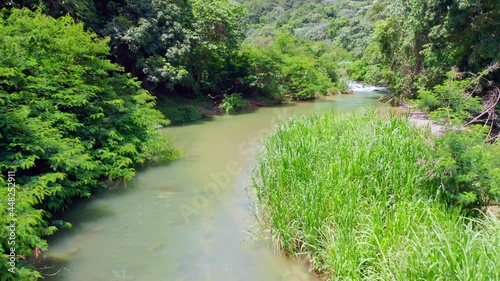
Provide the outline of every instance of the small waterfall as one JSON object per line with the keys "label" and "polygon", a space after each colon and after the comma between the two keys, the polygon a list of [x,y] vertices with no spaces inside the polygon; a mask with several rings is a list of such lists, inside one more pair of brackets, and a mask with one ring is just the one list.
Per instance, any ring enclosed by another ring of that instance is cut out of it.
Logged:
{"label": "small waterfall", "polygon": [[362,83],[354,81],[350,81],[348,85],[349,85],[349,89],[353,91],[354,92],[372,92],[374,91],[387,92],[390,90],[389,89],[385,87],[378,87],[367,84]]}

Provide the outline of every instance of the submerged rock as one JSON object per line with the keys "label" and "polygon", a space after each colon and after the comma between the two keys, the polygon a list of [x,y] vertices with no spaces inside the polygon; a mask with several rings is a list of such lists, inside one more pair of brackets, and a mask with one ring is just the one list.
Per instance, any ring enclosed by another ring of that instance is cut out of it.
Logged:
{"label": "submerged rock", "polygon": [[340,94],[353,94],[355,93],[351,90],[349,89],[347,90],[342,90],[341,89]]}

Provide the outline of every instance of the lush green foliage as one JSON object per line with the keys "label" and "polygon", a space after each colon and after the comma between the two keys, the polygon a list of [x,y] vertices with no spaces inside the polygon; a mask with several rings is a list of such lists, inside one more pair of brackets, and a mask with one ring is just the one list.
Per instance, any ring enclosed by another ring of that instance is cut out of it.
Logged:
{"label": "lush green foliage", "polygon": [[[287,42],[292,49],[301,49],[301,44],[322,41],[350,52],[350,57],[341,55],[335,59],[335,67],[330,67],[328,74],[344,80],[348,78],[392,87],[392,95],[387,100],[397,104],[409,97],[416,98],[421,92],[424,99],[440,93],[433,93],[435,87],[444,83],[451,68],[478,73],[499,59],[500,6],[496,0],[419,0],[413,1],[395,0],[360,1],[344,0],[311,1],[295,0],[243,0],[241,4],[228,0],[201,1],[197,0],[98,0],[46,1],[39,0],[19,1],[12,0],[0,5],[7,7],[34,6],[41,5],[46,13],[57,16],[69,13],[100,35],[111,36],[112,58],[140,79],[143,86],[159,95],[175,95],[210,97],[220,103],[225,95],[233,93],[279,99],[289,97],[305,100],[324,90],[324,77],[311,69],[312,62],[310,54],[294,54],[292,59],[255,54],[283,34],[294,36],[297,40]],[[487,85],[483,82],[482,88],[473,95],[486,100],[491,90],[497,88],[499,84]],[[268,81],[280,72],[290,77],[279,82]],[[251,47],[240,50],[245,31]],[[488,79],[497,82],[499,72],[494,70]],[[338,91],[347,84],[342,81],[333,87]],[[306,63],[296,64],[303,58]],[[258,51],[248,51],[256,46]],[[320,59],[322,65],[329,62]],[[271,61],[269,68],[263,65]]]}
{"label": "lush green foliage", "polygon": [[[283,33],[274,38],[263,38],[255,39],[255,43],[249,43],[258,47],[245,46],[244,53],[247,58],[247,69],[251,70],[249,74],[242,79],[246,88],[251,88],[250,92],[258,92],[268,96],[281,97],[297,100],[308,100],[320,95],[338,92],[345,89],[345,84],[339,74],[339,62],[343,59],[351,57],[345,50],[322,42],[315,42],[296,38],[295,36]],[[258,43],[263,41],[268,43]]]}
{"label": "lush green foliage", "polygon": [[226,90],[234,86],[225,78],[232,75],[233,59],[237,55],[243,35],[243,10],[241,5],[229,0],[212,0],[208,1],[194,0],[116,0],[92,1],[88,0],[62,1],[35,1],[14,1],[13,6],[26,6],[32,8],[39,4],[51,15],[58,16],[68,13],[82,21],[91,29],[102,36],[110,36],[111,54],[113,59],[138,78],[146,89],[153,90],[158,94],[170,94],[179,90],[200,94],[206,96],[215,94],[222,97]]}
{"label": "lush green foliage", "polygon": [[[369,1],[332,1],[325,3],[318,1],[309,2],[299,1],[243,1],[243,5],[227,0],[200,1],[196,0],[124,0],[86,1],[76,0],[70,3],[55,1],[13,1],[13,6],[42,6],[45,12],[55,16],[67,13],[80,20],[100,35],[110,36],[112,58],[141,80],[143,86],[159,95],[179,94],[188,97],[208,97],[221,104],[223,97],[235,93],[242,93],[244,97],[263,98],[278,101],[285,99],[311,99],[318,95],[345,90],[348,73],[344,69],[343,60],[351,60],[351,56],[338,45],[345,47],[359,57],[366,46],[371,28],[370,22],[372,17],[367,14]],[[250,40],[241,48],[245,25],[243,6],[247,8]],[[173,108],[170,115],[175,117],[177,109]],[[314,43],[325,39],[328,43]]]}
{"label": "lush green foliage", "polygon": [[[2,176],[0,181],[4,186],[7,171],[16,171],[16,181],[17,255],[29,256],[35,247],[45,249],[47,245],[43,237],[51,234],[58,229],[50,220],[50,213],[63,209],[74,197],[87,197],[107,184],[130,180],[135,174],[134,166],[148,161],[158,154],[166,159],[173,157],[175,152],[167,148],[167,142],[156,132],[155,127],[167,124],[161,113],[154,109],[154,97],[140,87],[140,83],[120,72],[121,68],[108,60],[109,51],[108,40],[99,39],[95,34],[85,31],[82,24],[77,24],[68,16],[56,20],[40,13],[13,9],[0,16],[0,124],[0,169]],[[7,246],[5,238],[1,245],[1,256],[5,257]],[[0,214],[2,222],[6,222],[7,214],[3,207]],[[2,189],[0,201],[7,202],[6,190]],[[1,228],[1,237],[9,237],[5,226]],[[25,278],[31,274],[24,269],[18,273]],[[6,264],[2,263],[0,269],[5,273]]]}
{"label": "lush green foliage", "polygon": [[25,7],[36,8],[42,8],[44,13],[56,17],[64,16],[69,14],[74,18],[84,20],[89,26],[96,26],[97,24],[101,24],[103,19],[99,17],[98,12],[106,6],[106,1],[97,1],[97,6],[94,1],[84,0],[72,0],[68,1],[62,0],[6,0],[1,2],[0,3],[0,8],[21,8]]}
{"label": "lush green foliage", "polygon": [[360,57],[369,41],[369,37],[372,28],[370,23],[371,17],[367,13],[370,1],[304,1],[290,0],[284,1],[254,0],[242,1],[247,8],[250,23],[246,43],[251,46],[259,45],[260,51],[268,53],[271,48],[274,54],[268,56],[270,60],[281,65],[281,81],[277,83],[280,87],[270,87],[280,91],[284,97],[301,100],[306,99],[311,99],[320,94],[331,93],[338,93],[347,90],[347,79],[352,78],[357,79],[365,74],[353,75],[353,71],[357,71],[356,65],[352,63],[353,57]]}
{"label": "lush green foliage", "polygon": [[[473,220],[460,217],[460,209],[447,207],[440,198],[439,181],[433,180],[429,173],[433,158],[431,144],[403,118],[384,119],[373,112],[346,115],[324,114],[292,120],[289,124],[282,124],[265,140],[254,175],[254,187],[258,203],[258,216],[269,230],[278,247],[290,255],[304,257],[310,260],[317,272],[332,280],[495,280],[500,276],[500,223],[495,219]],[[461,168],[467,163],[458,163]],[[488,165],[483,161],[477,165]]]}
{"label": "lush green foliage", "polygon": [[[218,90],[220,78],[227,74],[229,61],[234,52],[238,50],[238,45],[242,37],[242,27],[241,23],[242,11],[239,6],[227,0],[200,1],[176,0],[153,0],[147,1],[127,0],[117,11],[113,20],[107,24],[103,30],[103,34],[112,36],[113,53],[122,64],[127,65],[152,88],[162,85],[171,90],[176,86],[182,86],[193,90],[205,92]],[[128,65],[130,61],[135,61],[136,65]]]}
{"label": "lush green foliage", "polygon": [[421,89],[418,93],[418,104],[420,107],[432,112],[431,116],[442,121],[460,123],[464,120],[470,119],[482,111],[483,108],[480,97],[473,97],[466,89],[472,89],[477,83],[476,79],[471,79],[471,78],[459,80],[456,72],[452,71],[449,74],[449,79],[440,85],[436,85],[432,90]]}
{"label": "lush green foliage", "polygon": [[284,89],[282,81],[283,76],[281,62],[275,58],[279,58],[279,54],[273,53],[270,48],[260,48],[252,47],[244,44],[241,56],[242,65],[241,67],[244,71],[242,76],[239,81],[243,87],[244,91],[253,96],[261,96],[269,98],[273,100],[282,100]]}
{"label": "lush green foliage", "polygon": [[313,1],[293,0],[280,1],[262,0],[247,0],[242,2],[247,7],[250,24],[248,37],[265,37],[280,32],[286,32],[294,35],[301,39],[317,41],[325,40],[334,41],[334,43],[350,51],[357,57],[361,56],[369,41],[369,37],[373,28],[371,23],[372,17],[367,14],[372,1],[360,1],[338,0],[321,1],[317,0]]}
{"label": "lush green foliage", "polygon": [[[107,22],[100,33],[111,36],[112,53],[116,56],[118,61],[130,69],[147,83],[148,87],[153,87],[160,83],[166,83],[166,87],[170,88],[186,79],[188,74],[187,68],[188,57],[191,53],[190,47],[190,31],[187,27],[186,19],[190,16],[191,9],[182,9],[181,4],[186,1],[152,0],[147,1],[127,0],[122,4],[118,4],[111,20]],[[130,63],[135,61],[135,65]]]}
{"label": "lush green foliage", "polygon": [[[398,103],[407,97],[418,98],[418,106],[433,112],[432,116],[451,123],[463,122],[489,124],[492,135],[500,129],[498,72],[500,7],[496,0],[388,0],[366,1],[332,0],[244,0],[242,4],[229,0],[31,0],[21,1],[11,0],[0,3],[2,14],[0,36],[0,133],[2,185],[7,170],[16,170],[17,192],[19,255],[29,255],[34,247],[47,248],[44,237],[64,225],[50,220],[51,213],[64,208],[74,197],[87,197],[109,183],[129,180],[135,173],[134,165],[150,160],[159,151],[168,159],[174,154],[153,129],[167,123],[156,109],[155,99],[142,88],[151,90],[164,101],[178,96],[220,105],[229,112],[245,106],[244,98],[264,99],[276,102],[286,99],[304,100],[346,89],[348,78],[387,85],[394,89],[390,102]],[[259,185],[261,198],[278,195],[271,202],[280,208],[269,212],[268,222],[275,224],[281,246],[289,252],[309,250],[316,267],[334,277],[396,279],[478,277],[477,272],[496,272],[490,262],[498,262],[498,237],[481,229],[498,226],[474,222],[475,228],[466,227],[453,211],[448,215],[440,202],[425,200],[439,191],[453,205],[461,205],[469,210],[498,200],[498,146],[483,145],[483,137],[473,131],[454,132],[436,144],[438,163],[433,171],[440,176],[440,183],[431,183],[423,174],[421,163],[430,157],[428,149],[402,121],[383,121],[316,117],[291,124],[296,136],[287,135],[284,128],[280,133],[304,145],[298,151],[306,158],[296,157],[296,145],[289,146],[274,136],[270,138],[281,145],[273,150],[293,159],[278,167],[298,169],[294,175],[277,172]],[[197,120],[203,116],[201,107],[192,102],[171,104],[166,102],[157,107],[175,123]],[[20,7],[41,8],[43,12],[59,19],[14,9]],[[25,279],[34,279],[37,274],[26,267],[18,273]],[[138,80],[120,73],[122,68],[110,62],[115,61]],[[336,215],[332,207],[349,202]],[[310,159],[317,159],[318,170],[312,168]],[[328,149],[337,145],[341,153],[335,154]],[[287,197],[294,205],[277,201]],[[3,243],[1,254],[5,256],[7,244]],[[332,131],[315,127],[318,122]],[[301,122],[313,122],[307,129]],[[479,264],[473,269],[464,263]],[[269,184],[277,189],[263,190]],[[3,210],[0,216],[4,221],[7,215]],[[401,153],[403,146],[412,153]],[[2,192],[2,203],[9,199]],[[77,24],[67,14],[85,25]],[[484,260],[484,251],[491,257]]]}
{"label": "lush green foliage", "polygon": [[233,76],[232,70],[235,58],[239,50],[240,44],[243,38],[243,12],[242,7],[229,0],[195,0],[193,4],[194,16],[195,16],[194,31],[197,35],[197,39],[194,48],[193,46],[194,54],[190,63],[193,69],[192,73],[200,90],[208,93],[219,92],[223,92],[228,88],[235,87],[227,80],[228,76]]}
{"label": "lush green foliage", "polygon": [[[469,0],[465,1],[451,0],[426,0],[406,1],[402,0],[352,1],[345,0],[311,1],[292,0],[280,1],[258,0],[245,0],[244,4],[247,8],[251,25],[248,34],[250,38],[257,38],[275,36],[281,32],[287,32],[303,39],[314,40],[325,40],[348,50],[356,60],[346,59],[341,64],[350,79],[364,81],[372,84],[391,86],[392,94],[385,99],[394,104],[399,104],[408,98],[420,97],[434,103],[433,97],[442,96],[442,85],[450,83],[447,73],[455,66],[458,71],[479,73],[486,69],[490,72],[485,78],[493,83],[482,80],[471,96],[484,100],[491,99],[492,91],[498,91],[499,70],[490,66],[499,61],[500,31],[500,3],[494,0]],[[479,112],[474,100],[468,98],[464,100],[456,99],[442,102],[441,112],[451,110],[456,120],[471,118]],[[500,129],[500,122],[491,120],[496,130]],[[463,88],[454,88],[456,93],[471,89]],[[451,109],[444,104],[452,104]]]}
{"label": "lush green foliage", "polygon": [[463,206],[467,212],[475,212],[485,206],[500,203],[500,161],[500,148],[498,144],[494,145],[485,143],[486,135],[485,128],[478,125],[477,126],[458,131],[451,131],[444,137],[438,140],[436,153],[437,157],[437,172],[440,173],[444,190],[450,203]]}
{"label": "lush green foliage", "polygon": [[[394,90],[394,94],[405,97],[416,97],[418,92],[426,99],[431,95],[435,87],[445,82],[448,78],[447,74],[453,66],[460,71],[475,72],[481,72],[499,60],[500,33],[500,7],[498,1],[490,0],[450,1],[446,0],[434,1],[426,0],[410,1],[381,1],[385,6],[382,19],[375,24],[374,39],[368,48],[363,59],[371,65],[377,65],[381,73],[389,69],[391,74],[387,81]],[[475,97],[488,98],[491,88],[498,88],[498,83],[488,84],[482,81],[482,88],[474,93]],[[498,81],[498,68],[489,74],[491,81]],[[463,107],[468,105],[453,104],[453,106]],[[440,95],[439,90],[434,95]]]}

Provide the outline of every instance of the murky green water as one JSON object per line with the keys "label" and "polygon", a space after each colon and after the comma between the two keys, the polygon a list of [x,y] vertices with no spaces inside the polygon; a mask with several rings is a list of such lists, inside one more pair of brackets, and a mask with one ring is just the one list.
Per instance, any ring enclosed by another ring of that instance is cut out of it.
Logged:
{"label": "murky green water", "polygon": [[314,102],[297,104],[274,108],[263,108],[247,114],[216,117],[210,121],[168,129],[168,134],[174,138],[174,143],[184,151],[183,158],[164,166],[148,168],[138,174],[126,189],[118,189],[100,194],[90,201],[79,204],[66,214],[64,219],[72,223],[74,227],[70,230],[60,232],[50,240],[50,249],[45,255],[45,260],[54,267],[42,270],[46,274],[59,273],[44,280],[85,281],[155,281],[159,280],[186,281],[196,280],[207,281],[242,280],[249,281],[316,280],[307,273],[307,267],[274,253],[271,243],[265,241],[251,242],[249,231],[255,223],[252,214],[252,208],[245,189],[249,184],[250,170],[259,141],[278,119],[286,119],[290,116],[308,114],[329,109],[341,112],[350,111],[366,107],[384,107],[377,100],[379,93],[359,93],[354,95],[331,97]]}

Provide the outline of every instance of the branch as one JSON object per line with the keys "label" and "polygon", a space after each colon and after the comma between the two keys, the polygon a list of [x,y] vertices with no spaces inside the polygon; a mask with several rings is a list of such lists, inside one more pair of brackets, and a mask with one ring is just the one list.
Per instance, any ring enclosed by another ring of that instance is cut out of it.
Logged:
{"label": "branch", "polygon": [[497,86],[493,91],[494,91],[494,96],[496,93],[496,100],[491,104],[482,112],[466,124],[467,125],[469,125],[478,121],[480,117],[487,113],[489,113],[489,118],[488,116],[487,121],[491,120],[491,110],[494,109],[500,100],[500,90]]}

